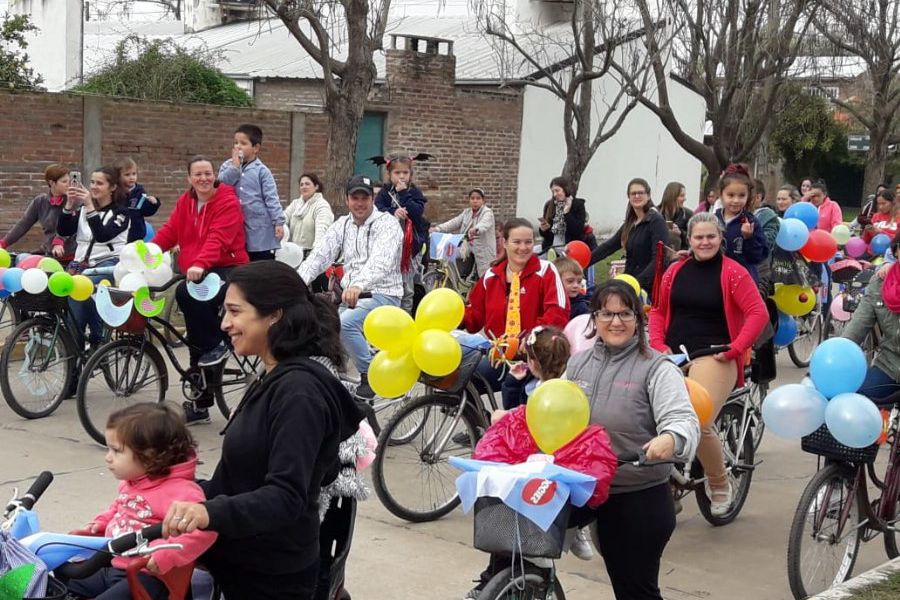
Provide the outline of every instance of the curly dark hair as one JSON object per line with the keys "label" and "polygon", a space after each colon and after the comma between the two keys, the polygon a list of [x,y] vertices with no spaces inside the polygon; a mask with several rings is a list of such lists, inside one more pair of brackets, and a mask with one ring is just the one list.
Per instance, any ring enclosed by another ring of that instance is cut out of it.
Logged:
{"label": "curly dark hair", "polygon": [[136,459],[144,468],[151,480],[169,475],[171,467],[184,462],[195,456],[197,444],[187,427],[182,413],[169,403],[138,403],[111,413],[107,421],[106,429],[115,430],[118,441],[132,451]]}

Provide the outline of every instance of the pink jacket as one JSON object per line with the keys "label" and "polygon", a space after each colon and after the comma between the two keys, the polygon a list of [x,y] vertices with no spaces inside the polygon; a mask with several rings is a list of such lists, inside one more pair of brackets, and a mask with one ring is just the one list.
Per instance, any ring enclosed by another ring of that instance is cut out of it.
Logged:
{"label": "pink jacket", "polygon": [[839,204],[828,197],[826,197],[821,206],[818,207],[819,220],[818,218],[817,228],[829,232],[837,225],[843,223],[842,211]]}
{"label": "pink jacket", "polygon": [[[106,511],[96,516],[88,526],[99,526],[107,537],[114,537],[132,532],[151,525],[161,523],[172,501],[204,502],[206,497],[195,481],[196,456],[186,462],[173,466],[169,475],[158,479],[151,479],[145,476],[133,481],[122,481],[119,486],[118,495]],[[167,542],[183,544],[183,550],[162,550],[151,555],[162,574],[174,568],[192,563],[213,544],[217,536],[215,532],[198,530],[192,533],[169,538]],[[115,568],[125,569],[130,559],[116,557],[112,563]]]}

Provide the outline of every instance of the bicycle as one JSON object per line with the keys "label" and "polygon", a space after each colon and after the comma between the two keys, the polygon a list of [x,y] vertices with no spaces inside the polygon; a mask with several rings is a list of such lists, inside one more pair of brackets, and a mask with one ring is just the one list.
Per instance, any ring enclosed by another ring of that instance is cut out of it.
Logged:
{"label": "bicycle", "polygon": [[788,346],[788,352],[791,360],[797,368],[805,368],[809,366],[811,357],[816,348],[825,338],[825,316],[823,312],[823,300],[819,291],[815,306],[811,312],[801,317],[796,317],[797,327],[797,333],[794,339]]}
{"label": "bicycle", "polygon": [[[93,440],[105,446],[104,432],[107,416],[128,403],[145,402],[162,403],[169,386],[169,376],[165,361],[157,346],[163,350],[179,376],[183,397],[193,403],[211,392],[222,415],[227,419],[242,397],[247,388],[256,378],[260,361],[258,357],[240,357],[230,348],[227,360],[210,367],[183,366],[176,355],[177,346],[169,341],[170,337],[176,339],[179,344],[189,346],[189,342],[171,323],[160,316],[144,317],[134,311],[128,321],[116,329],[115,338],[99,347],[87,361],[80,377],[76,396],[79,419],[85,430]],[[182,280],[184,276],[177,276],[163,286],[150,288],[151,293],[163,292]],[[112,297],[121,299],[131,297],[131,293],[108,288]]]}
{"label": "bicycle", "polygon": [[[839,290],[833,301],[840,302],[844,311],[852,315],[857,309],[862,298],[866,293],[867,286],[875,272],[874,268],[865,268],[857,273],[851,278],[843,281],[835,272],[835,280],[839,285]],[[879,348],[881,336],[881,329],[876,325],[861,345],[867,357],[867,361],[871,364]],[[841,336],[848,321],[841,321],[834,318],[831,312],[824,318],[825,338]]]}
{"label": "bicycle", "polygon": [[477,280],[471,276],[475,274],[474,267],[469,273],[462,273],[459,265],[460,261],[455,258],[451,259],[443,256],[429,260],[422,279],[422,283],[426,294],[434,289],[443,288],[451,288],[465,298]]}
{"label": "bicycle", "polygon": [[[881,533],[887,556],[892,559],[900,555],[897,539],[897,523],[900,518],[900,424],[900,392],[878,401],[879,406],[892,406],[887,431],[888,457],[883,479],[877,477],[874,463],[880,447],[878,442],[864,448],[850,448],[835,440],[825,425],[811,435],[802,438],[801,449],[820,456],[819,469],[803,491],[793,517],[788,541],[787,562],[788,579],[794,598],[800,600],[848,580],[852,572],[861,542],[869,542]],[[869,500],[869,485],[882,493],[877,499]]]}

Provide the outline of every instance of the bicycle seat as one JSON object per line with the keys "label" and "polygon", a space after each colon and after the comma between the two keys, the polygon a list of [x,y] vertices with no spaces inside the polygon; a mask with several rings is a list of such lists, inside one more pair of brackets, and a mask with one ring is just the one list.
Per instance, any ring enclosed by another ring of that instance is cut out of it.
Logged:
{"label": "bicycle seat", "polygon": [[[194,562],[180,567],[176,567],[164,574],[154,576],[162,581],[169,592],[169,600],[183,600],[187,597],[191,583],[191,579],[194,569]],[[130,563],[126,569],[126,575],[133,600],[153,600],[139,580],[138,575],[146,566],[149,561],[149,557],[144,557]]]}

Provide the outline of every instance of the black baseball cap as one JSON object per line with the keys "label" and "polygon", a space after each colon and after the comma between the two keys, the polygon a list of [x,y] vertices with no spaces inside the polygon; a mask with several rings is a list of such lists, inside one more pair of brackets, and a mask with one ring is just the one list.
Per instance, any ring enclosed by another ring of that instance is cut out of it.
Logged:
{"label": "black baseball cap", "polygon": [[346,193],[350,195],[358,191],[365,191],[369,196],[373,195],[373,186],[370,178],[362,175],[356,175],[350,179],[347,185]]}

